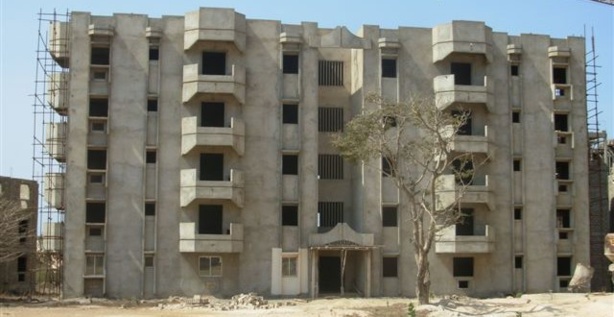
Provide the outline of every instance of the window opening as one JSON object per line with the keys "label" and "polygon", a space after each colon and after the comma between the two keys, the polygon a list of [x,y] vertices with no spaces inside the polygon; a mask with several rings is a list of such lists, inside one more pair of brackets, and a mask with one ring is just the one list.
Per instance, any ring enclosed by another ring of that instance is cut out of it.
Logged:
{"label": "window opening", "polygon": [[283,257],[282,260],[282,276],[285,277],[290,277],[297,276],[297,257]]}
{"label": "window opening", "polygon": [[320,154],[318,157],[318,174],[321,179],[327,179],[331,180],[336,179],[343,179],[343,160],[340,155]]}
{"label": "window opening", "polygon": [[319,85],[324,86],[342,86],[344,78],[343,67],[343,61],[332,61],[320,60],[318,64],[318,79]]}
{"label": "window opening", "polygon": [[318,202],[318,227],[333,227],[340,223],[344,223],[343,208],[343,202]]}
{"label": "window opening", "polygon": [[157,112],[158,110],[158,100],[156,99],[149,99],[147,103],[147,111],[150,112]]}
{"label": "window opening", "polygon": [[105,223],[106,215],[106,207],[104,202],[87,202],[86,205],[86,223]]}
{"label": "window opening", "polygon": [[457,257],[453,258],[453,276],[456,277],[472,277],[474,272],[473,265],[474,267],[474,262],[472,257]]}
{"label": "window opening", "polygon": [[109,65],[110,63],[110,51],[109,47],[92,47],[91,50],[91,64],[94,65]]}
{"label": "window opening", "polygon": [[459,185],[472,185],[473,181],[473,162],[470,160],[465,160],[457,159],[452,162],[452,169],[454,173],[456,183]]}
{"label": "window opening", "polygon": [[92,117],[108,117],[108,99],[104,98],[90,98],[89,103],[89,116]]}
{"label": "window opening", "polygon": [[523,267],[523,257],[521,256],[515,256],[514,263],[514,267],[517,269],[522,269]]}
{"label": "window opening", "polygon": [[521,171],[521,160],[519,159],[514,159],[513,162],[513,170],[516,171]]}
{"label": "window opening", "polygon": [[283,57],[283,73],[286,74],[298,74],[299,70],[299,56],[295,54],[284,54]]}
{"label": "window opening", "polygon": [[318,107],[318,132],[337,132],[342,130],[344,125],[343,118],[343,108],[327,107]]}
{"label": "window opening", "polygon": [[222,277],[222,258],[218,256],[204,256],[199,258],[199,275],[202,277]]}
{"label": "window opening", "polygon": [[559,179],[565,180],[569,180],[570,175],[569,174],[569,162],[565,162],[557,161],[556,164],[556,178]]}
{"label": "window opening", "polygon": [[225,107],[224,103],[218,102],[202,102],[201,105],[201,127],[224,127]]}
{"label": "window opening", "polygon": [[86,153],[88,154],[87,159],[87,167],[88,169],[99,170],[105,170],[106,168],[107,154],[106,150],[95,150],[91,149]]}
{"label": "window opening", "polygon": [[398,258],[396,257],[383,257],[383,277],[397,277],[398,275]]}
{"label": "window opening", "polygon": [[223,234],[223,205],[199,205],[198,233],[199,234]]}
{"label": "window opening", "polygon": [[570,228],[571,226],[571,221],[570,210],[568,209],[558,209],[556,210],[557,220],[557,228]]}
{"label": "window opening", "polygon": [[571,257],[558,257],[557,260],[557,276],[571,276]]}
{"label": "window opening", "polygon": [[298,175],[298,155],[292,154],[284,154],[282,157],[282,174],[285,175]]}
{"label": "window opening", "polygon": [[513,111],[512,114],[512,122],[515,123],[520,123],[520,112],[518,111]]}
{"label": "window opening", "polygon": [[456,230],[456,236],[470,236],[474,235],[474,210],[470,208],[462,208],[461,211],[461,217],[459,221],[455,226]]}
{"label": "window opening", "polygon": [[298,206],[294,205],[286,205],[282,206],[282,226],[298,226]]}
{"label": "window opening", "polygon": [[147,150],[146,153],[146,163],[149,164],[155,164],[157,159],[157,155],[156,150]]}
{"label": "window opening", "polygon": [[553,70],[553,83],[558,84],[566,84],[567,82],[567,71],[566,67],[554,67]]}
{"label": "window opening", "polygon": [[283,123],[286,124],[298,124],[298,105],[296,104],[283,104],[283,109],[282,107],[283,115]]}
{"label": "window opening", "polygon": [[159,48],[157,47],[150,47],[149,50],[149,60],[152,61],[157,61],[159,58]]}
{"label": "window opening", "polygon": [[395,171],[392,166],[393,165],[391,161],[392,160],[387,157],[382,157],[381,161],[382,167],[382,177],[394,177],[395,175]]}
{"label": "window opening", "polygon": [[558,131],[569,131],[568,120],[568,115],[566,114],[554,114],[554,120],[555,130]]}
{"label": "window opening", "polygon": [[383,58],[382,61],[381,65],[382,77],[387,78],[396,78],[397,76],[397,61],[396,59],[388,58]]}
{"label": "window opening", "polygon": [[27,257],[25,256],[19,256],[17,260],[17,265],[18,281],[21,282],[25,281],[25,274],[27,270]]}
{"label": "window opening", "polygon": [[223,181],[224,167],[224,158],[223,154],[213,153],[200,153],[200,180],[219,181]]}
{"label": "window opening", "polygon": [[510,69],[511,71],[511,76],[519,76],[519,66],[517,65],[511,65]]}
{"label": "window opening", "polygon": [[152,268],[154,265],[154,257],[152,256],[145,256],[144,259],[144,267],[148,268]]}
{"label": "window opening", "polygon": [[207,75],[226,75],[226,53],[222,52],[202,52],[202,74]]}
{"label": "window opening", "polygon": [[458,285],[459,290],[460,289],[465,289],[469,288],[469,281],[465,280],[459,280],[457,285]]}
{"label": "window opening", "polygon": [[386,207],[382,207],[382,223],[383,227],[396,227],[398,226],[398,222],[397,207],[395,206],[388,206]]}
{"label": "window opening", "polygon": [[514,219],[517,220],[521,220],[522,218],[522,208],[514,208]]}
{"label": "window opening", "polygon": [[471,63],[451,63],[451,72],[454,76],[454,85],[471,85]]}
{"label": "window opening", "polygon": [[145,216],[155,216],[156,210],[156,206],[155,202],[147,202],[149,203],[145,203]]}
{"label": "window opening", "polygon": [[89,254],[87,255],[86,256],[86,275],[99,275],[97,276],[103,275],[104,263],[104,255],[102,254]]}
{"label": "window opening", "polygon": [[452,116],[460,121],[460,119],[464,117],[465,121],[459,126],[457,131],[457,135],[472,135],[472,121],[471,112],[469,111],[461,111],[455,110],[451,112]]}

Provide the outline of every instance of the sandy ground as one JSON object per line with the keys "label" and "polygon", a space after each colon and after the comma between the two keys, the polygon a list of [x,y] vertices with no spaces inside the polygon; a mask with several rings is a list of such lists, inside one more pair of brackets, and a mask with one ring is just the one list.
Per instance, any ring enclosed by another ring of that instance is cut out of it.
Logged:
{"label": "sandy ground", "polygon": [[378,298],[374,299],[354,298],[335,298],[312,300],[293,299],[277,300],[268,300],[268,309],[238,309],[223,311],[219,309],[231,301],[215,300],[217,304],[205,307],[183,303],[112,301],[93,301],[83,300],[79,303],[74,302],[43,301],[36,303],[27,303],[15,301],[0,303],[0,317],[32,316],[37,317],[74,317],[78,316],[103,317],[157,316],[164,317],[187,316],[300,316],[340,317],[393,316],[407,316],[409,303],[416,305],[417,317],[480,316],[512,317],[523,316],[567,316],[590,317],[614,317],[614,293],[574,294],[557,293],[524,295],[519,298],[493,298],[489,299],[455,298],[434,299],[432,305],[417,306],[415,299],[397,298]]}

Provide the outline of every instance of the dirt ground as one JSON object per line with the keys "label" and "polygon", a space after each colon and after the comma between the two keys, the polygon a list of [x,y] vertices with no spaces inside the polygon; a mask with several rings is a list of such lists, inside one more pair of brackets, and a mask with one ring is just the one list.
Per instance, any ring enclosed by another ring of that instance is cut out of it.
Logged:
{"label": "dirt ground", "polygon": [[524,295],[518,298],[501,298],[479,299],[462,297],[438,298],[432,300],[432,305],[418,306],[415,299],[399,298],[326,298],[314,300],[299,299],[265,300],[255,305],[244,305],[228,300],[205,298],[197,304],[193,299],[175,298],[153,301],[113,301],[102,299],[82,299],[61,301],[50,299],[36,299],[30,302],[16,299],[0,299],[0,317],[19,317],[23,316],[46,317],[117,317],[156,316],[165,317],[188,316],[312,316],[328,317],[408,316],[408,307],[410,303],[414,305],[417,317],[479,316],[513,317],[522,316],[568,316],[591,317],[614,317],[614,293],[573,294],[553,293]]}

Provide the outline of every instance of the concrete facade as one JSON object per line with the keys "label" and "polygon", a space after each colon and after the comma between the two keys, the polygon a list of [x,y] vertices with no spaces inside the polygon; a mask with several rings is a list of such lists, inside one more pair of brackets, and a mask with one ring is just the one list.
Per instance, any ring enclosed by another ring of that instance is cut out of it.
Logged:
{"label": "concrete facade", "polygon": [[200,294],[228,295],[251,291],[269,295],[312,295],[349,292],[370,296],[414,296],[415,266],[409,238],[411,229],[405,215],[394,209],[402,202],[393,183],[378,170],[343,162],[330,143],[331,134],[368,106],[363,101],[366,94],[374,91],[389,99],[402,101],[417,92],[434,94],[437,107],[448,112],[460,107],[471,111],[471,130],[455,140],[455,149],[489,156],[489,160],[461,206],[473,209],[473,223],[462,236],[456,227],[447,229],[430,257],[433,293],[483,295],[564,290],[576,264],[589,262],[587,143],[583,38],[554,39],[544,35],[511,35],[493,31],[482,22],[455,21],[432,28],[383,29],[369,24],[354,34],[343,27],[324,29],[313,23],[290,25],[277,21],[251,20],[233,10],[203,8],[185,15],[156,18],[132,14],[116,14],[108,18],[73,11],[70,21],[51,25],[51,55],[70,72],[63,84],[70,96],[54,107],[71,119],[65,130],[67,148],[59,150],[66,160],[62,199],[65,207],[64,296],[159,297]]}
{"label": "concrete facade", "polygon": [[[18,227],[12,228],[20,235],[19,250],[24,254],[13,260],[0,264],[0,292],[18,294],[35,292],[35,269],[37,268],[36,245],[36,235],[38,208],[38,185],[36,181],[0,176],[0,199],[5,199],[16,204],[17,208],[21,208],[18,212],[26,214]],[[9,212],[6,210],[0,209],[0,213]]]}

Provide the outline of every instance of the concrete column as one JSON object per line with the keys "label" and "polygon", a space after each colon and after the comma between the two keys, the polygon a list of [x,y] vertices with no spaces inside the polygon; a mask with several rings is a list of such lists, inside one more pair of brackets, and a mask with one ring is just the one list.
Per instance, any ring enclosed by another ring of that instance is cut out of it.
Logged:
{"label": "concrete column", "polygon": [[366,282],[365,297],[370,297],[371,295],[371,250],[367,250],[365,253],[366,261]]}

